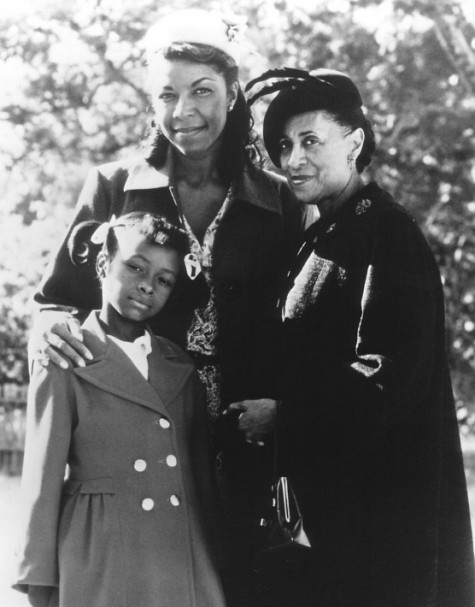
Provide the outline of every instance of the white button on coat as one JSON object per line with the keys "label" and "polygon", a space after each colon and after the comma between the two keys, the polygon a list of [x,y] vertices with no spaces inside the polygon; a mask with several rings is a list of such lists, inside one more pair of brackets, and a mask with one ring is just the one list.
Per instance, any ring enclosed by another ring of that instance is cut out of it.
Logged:
{"label": "white button on coat", "polygon": [[177,464],[177,458],[173,455],[168,455],[166,459],[166,462],[169,467],[175,467]]}
{"label": "white button on coat", "polygon": [[154,506],[154,500],[150,498],[145,498],[142,502],[142,506],[143,510],[148,511],[152,510]]}
{"label": "white button on coat", "polygon": [[147,464],[145,460],[141,459],[137,459],[134,463],[134,469],[139,472],[140,472],[144,471],[147,467]]}
{"label": "white button on coat", "polygon": [[161,428],[166,429],[170,428],[171,423],[167,419],[162,417],[159,421],[159,426],[160,424]]}
{"label": "white button on coat", "polygon": [[170,503],[175,507],[179,506],[181,502],[180,498],[176,495],[171,495],[170,498]]}

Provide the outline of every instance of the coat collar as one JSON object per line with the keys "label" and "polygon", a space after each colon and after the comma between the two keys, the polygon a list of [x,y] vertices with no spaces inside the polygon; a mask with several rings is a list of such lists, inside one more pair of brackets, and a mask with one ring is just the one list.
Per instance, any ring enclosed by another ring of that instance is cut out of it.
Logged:
{"label": "coat collar", "polygon": [[[268,211],[283,215],[282,203],[278,191],[278,181],[285,182],[283,178],[273,174],[271,181],[269,172],[257,170],[252,166],[246,165],[242,174],[235,182],[235,188],[236,198]],[[129,174],[124,186],[124,191],[166,188],[173,188],[171,176],[173,172],[173,165],[171,153],[169,152],[164,166],[159,168],[153,167],[143,158],[136,161],[129,169]]]}
{"label": "coat collar", "polygon": [[165,340],[152,336],[152,351],[149,357],[149,381],[146,381],[119,346],[108,339],[98,320],[98,313],[95,311],[90,314],[83,325],[85,343],[93,355],[93,361],[85,367],[78,367],[74,369],[74,373],[103,390],[132,402],[149,408],[166,416],[170,413],[172,402],[184,385],[193,370],[193,366],[184,352],[176,346]]}

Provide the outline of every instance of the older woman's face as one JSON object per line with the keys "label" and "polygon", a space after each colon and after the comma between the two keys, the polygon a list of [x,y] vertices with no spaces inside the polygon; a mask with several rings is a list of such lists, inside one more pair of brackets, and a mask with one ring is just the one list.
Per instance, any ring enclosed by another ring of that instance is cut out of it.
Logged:
{"label": "older woman's face", "polygon": [[151,72],[152,92],[156,120],[163,133],[178,150],[188,156],[200,156],[212,149],[217,145],[226,123],[228,107],[235,102],[237,95],[237,82],[228,90],[224,77],[211,66],[183,60],[169,60],[157,56],[150,67]]}
{"label": "older woman's face", "polygon": [[292,190],[298,199],[308,204],[336,200],[348,183],[355,169],[350,167],[349,156],[355,157],[356,152],[362,145],[360,129],[348,134],[346,130],[334,121],[329,113],[319,110],[296,115],[290,118],[285,125],[280,142],[280,154],[281,166]]}

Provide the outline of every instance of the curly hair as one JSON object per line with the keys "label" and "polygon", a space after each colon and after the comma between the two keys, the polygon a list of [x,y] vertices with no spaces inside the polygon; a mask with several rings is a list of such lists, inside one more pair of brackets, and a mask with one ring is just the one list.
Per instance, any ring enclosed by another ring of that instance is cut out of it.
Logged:
{"label": "curly hair", "polygon": [[[68,250],[70,258],[74,265],[96,264],[99,254],[105,254],[110,260],[117,250],[118,243],[115,231],[121,228],[134,229],[144,236],[149,243],[173,249],[183,256],[188,252],[189,244],[186,232],[181,228],[171,223],[162,216],[147,212],[135,211],[113,219],[109,222],[102,222],[95,220],[84,221],[75,226],[68,240]],[[97,238],[99,228],[104,232]]]}

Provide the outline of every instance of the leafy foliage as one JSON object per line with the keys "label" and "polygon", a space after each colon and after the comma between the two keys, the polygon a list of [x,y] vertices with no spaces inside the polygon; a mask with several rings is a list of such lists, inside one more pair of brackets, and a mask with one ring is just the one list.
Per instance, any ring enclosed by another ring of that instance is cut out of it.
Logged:
{"label": "leafy foliage", "polygon": [[[378,181],[416,216],[427,235],[441,268],[447,300],[448,344],[457,400],[463,427],[475,426],[474,378],[475,360],[475,202],[473,185],[475,174],[475,14],[468,0],[319,0],[235,0],[231,9],[248,17],[247,45],[241,76],[244,83],[270,67],[289,66],[310,69],[325,66],[349,72],[360,87],[377,135],[378,149],[371,171]],[[2,223],[11,226],[11,237],[1,244],[0,269],[2,312],[0,319],[0,379],[25,380],[24,343],[32,308],[29,298],[43,270],[46,260],[66,225],[88,167],[133,152],[145,134],[151,115],[144,73],[142,38],[148,26],[161,15],[179,7],[199,6],[222,9],[223,3],[217,0],[197,2],[178,0],[168,7],[153,0],[74,0],[67,3],[51,0],[19,19],[4,18],[0,23],[1,74],[10,85],[0,96],[0,155],[6,170],[0,173],[3,195],[1,213]],[[263,100],[255,105],[256,127],[260,124],[267,101]]]}

